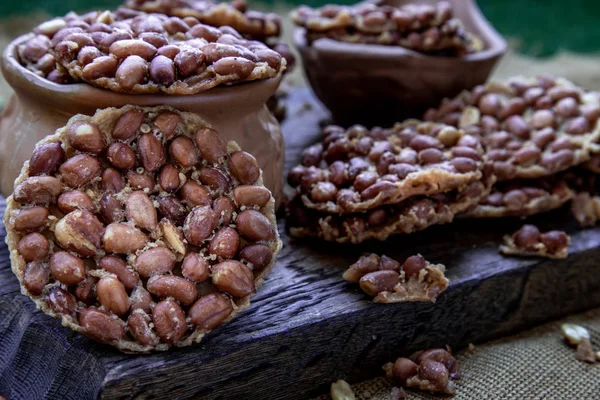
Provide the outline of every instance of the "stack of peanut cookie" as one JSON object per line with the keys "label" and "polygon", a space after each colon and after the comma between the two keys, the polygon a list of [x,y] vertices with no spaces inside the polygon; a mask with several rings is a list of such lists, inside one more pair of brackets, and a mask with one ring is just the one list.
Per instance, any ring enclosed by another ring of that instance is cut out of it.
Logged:
{"label": "stack of peanut cookie", "polygon": [[376,128],[369,130],[361,126],[354,126],[346,130],[337,126],[330,126],[324,129],[322,143],[315,144],[304,151],[301,164],[290,170],[288,181],[297,191],[289,206],[290,217],[288,221],[291,234],[300,237],[318,237],[329,241],[358,243],[368,239],[383,240],[393,234],[414,232],[433,225],[452,221],[455,214],[463,212],[486,198],[493,183],[493,177],[485,159],[483,148],[478,137],[467,134],[462,130],[444,124],[409,120],[388,129]]}
{"label": "stack of peanut cookie", "polygon": [[596,93],[587,91],[566,80],[541,76],[536,78],[515,77],[502,82],[492,82],[463,93],[451,100],[444,100],[439,108],[430,110],[425,114],[425,120],[442,122],[458,127],[481,138],[497,180],[491,194],[477,207],[469,212],[468,216],[479,217],[526,216],[558,208],[573,197],[573,191],[569,186],[572,168],[585,164],[594,169],[590,160],[600,138],[600,96]]}
{"label": "stack of peanut cookie", "polygon": [[353,6],[327,5],[317,9],[302,5],[291,13],[291,18],[295,24],[307,30],[306,37],[309,42],[323,38],[346,42],[400,46],[424,53],[444,55],[461,55],[483,50],[483,42],[464,29],[461,21],[454,17],[451,5],[446,2],[440,2],[434,5],[424,4],[407,4],[400,7],[363,2]]}

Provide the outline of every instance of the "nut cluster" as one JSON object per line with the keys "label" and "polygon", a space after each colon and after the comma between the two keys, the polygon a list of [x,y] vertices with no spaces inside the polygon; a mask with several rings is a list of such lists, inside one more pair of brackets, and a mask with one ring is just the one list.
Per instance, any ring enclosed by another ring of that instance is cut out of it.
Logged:
{"label": "nut cluster", "polygon": [[439,294],[447,288],[449,282],[444,275],[445,267],[440,264],[434,265],[426,261],[421,254],[409,257],[402,264],[384,255],[380,257],[374,253],[363,256],[346,270],[343,277],[348,282],[359,283],[361,289],[368,295],[374,297],[374,302],[393,303],[413,301],[420,301],[435,302]]}
{"label": "nut cluster", "polygon": [[[71,13],[64,17],[45,22],[35,29],[36,36],[19,46],[19,53],[22,63],[40,70],[42,75],[55,82],[84,81],[95,86],[126,93],[147,93],[164,92],[170,94],[194,94],[222,84],[272,78],[285,69],[286,64],[281,55],[260,42],[245,39],[231,27],[225,26],[218,28],[203,24],[193,17],[180,18],[159,14],[146,14],[126,9],[121,9],[116,12],[92,12],[81,16]],[[56,66],[56,73],[50,66]]]}
{"label": "nut cluster", "polygon": [[94,117],[75,116],[54,135],[39,143],[17,182],[6,216],[13,267],[26,292],[45,311],[62,319],[63,323],[97,340],[112,344],[126,351],[164,350],[171,345],[188,345],[232,317],[249,303],[249,298],[272,266],[280,245],[274,215],[274,199],[262,183],[261,172],[254,157],[238,148],[234,142],[227,143],[198,116],[163,107],[145,109],[128,106],[121,109],[99,110]]}
{"label": "nut cluster", "polygon": [[434,5],[416,4],[407,4],[400,7],[370,3],[361,3],[352,6],[328,5],[315,9],[303,5],[289,15],[295,24],[307,30],[306,37],[309,42],[322,38],[328,38],[345,42],[390,45],[399,46],[429,54],[455,56],[481,51],[483,47],[483,42],[470,33],[465,31],[461,21],[453,16],[453,10],[449,2],[440,2]]}
{"label": "nut cluster", "polygon": [[408,120],[389,129],[376,128],[370,129],[357,125],[345,130],[337,125],[324,128],[322,142],[309,147],[303,152],[301,164],[291,169],[287,180],[297,191],[296,199],[288,205],[290,232],[295,236],[314,236],[333,241],[358,243],[368,239],[383,240],[393,234],[414,232],[435,224],[451,222],[456,213],[460,213],[477,204],[486,197],[494,180],[487,165],[479,137],[464,134],[462,130],[442,124]]}
{"label": "nut cluster", "polygon": [[552,258],[566,258],[568,254],[568,247],[570,243],[570,238],[565,232],[556,230],[550,231],[542,234],[537,227],[533,225],[526,224],[511,236],[504,236],[505,245],[500,246],[500,251],[504,254],[522,256],[534,256]]}
{"label": "nut cluster", "polygon": [[455,385],[454,381],[461,378],[461,374],[457,360],[452,355],[450,349],[433,348],[429,350],[416,352],[407,358],[403,357],[398,358],[394,363],[387,363],[383,367],[386,373],[386,377],[395,384],[410,388],[416,388],[434,393],[455,394]]}
{"label": "nut cluster", "polygon": [[155,0],[128,0],[124,3],[124,7],[149,13],[160,13],[185,19],[187,17],[195,18],[201,23],[217,27],[230,26],[246,38],[264,41],[265,38],[278,37],[281,33],[281,19],[276,13],[265,13],[249,9],[245,0],[235,0],[230,3],[217,3],[207,0],[179,0],[175,1]]}

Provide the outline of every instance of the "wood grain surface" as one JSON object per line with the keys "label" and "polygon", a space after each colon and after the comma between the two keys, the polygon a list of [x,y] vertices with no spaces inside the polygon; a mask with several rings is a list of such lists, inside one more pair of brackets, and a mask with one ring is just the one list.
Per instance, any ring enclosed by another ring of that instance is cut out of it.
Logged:
{"label": "wood grain surface", "polygon": [[[543,229],[565,227],[572,235],[571,254],[565,261],[507,258],[498,254],[497,248],[503,234],[516,230],[523,222],[518,220],[486,221],[461,220],[450,225],[434,227],[418,234],[397,236],[385,242],[345,245],[293,240],[286,235],[282,218],[280,224],[284,245],[276,267],[254,298],[252,306],[230,323],[214,331],[200,344],[170,352],[139,356],[122,354],[108,346],[98,344],[61,326],[59,322],[36,310],[32,302],[20,293],[16,278],[12,274],[1,230],[0,259],[0,394],[10,400],[31,399],[193,399],[306,399],[327,391],[329,384],[339,378],[356,381],[382,374],[381,365],[401,354],[423,348],[448,344],[455,348],[508,334],[553,318],[600,305],[600,227],[579,232],[566,209],[531,219]],[[416,303],[384,305],[372,303],[357,287],[343,281],[340,274],[364,252],[384,253],[399,259],[420,252],[431,261],[446,264],[451,285],[435,304]],[[287,100],[289,116],[282,126],[287,144],[286,167],[297,164],[299,151],[319,139],[319,123],[328,116],[305,88],[291,91]]]}

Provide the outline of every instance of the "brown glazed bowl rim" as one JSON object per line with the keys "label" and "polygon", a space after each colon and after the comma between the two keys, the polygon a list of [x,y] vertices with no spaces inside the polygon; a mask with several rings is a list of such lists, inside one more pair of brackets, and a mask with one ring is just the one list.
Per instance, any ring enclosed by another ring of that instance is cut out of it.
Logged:
{"label": "brown glazed bowl rim", "polygon": [[135,104],[139,105],[154,104],[166,104],[176,107],[180,105],[185,106],[194,103],[221,103],[226,102],[237,105],[262,105],[277,89],[284,73],[280,72],[275,77],[266,79],[240,83],[229,86],[217,86],[199,93],[190,95],[171,95],[162,93],[142,94],[129,94],[116,92],[106,89],[95,87],[87,83],[58,84],[48,80],[34,73],[23,66],[18,60],[17,51],[17,46],[34,36],[33,32],[18,37],[8,44],[2,55],[0,66],[4,77],[11,86],[17,93],[21,89],[45,100],[52,101],[53,96],[62,95],[71,95],[74,99],[79,98],[95,99],[99,109],[117,104]]}
{"label": "brown glazed bowl rim", "polygon": [[309,45],[306,40],[306,28],[296,27],[293,34],[293,40],[296,47],[301,51],[311,48],[317,53],[324,53],[333,56],[337,54],[354,55],[356,59],[369,58],[392,62],[399,59],[417,59],[421,61],[449,65],[457,62],[466,63],[474,63],[499,57],[506,53],[508,46],[507,42],[495,29],[483,15],[475,3],[469,1],[472,21],[475,27],[474,31],[486,44],[486,48],[478,52],[460,57],[429,55],[399,46],[342,42],[327,38],[317,39]]}

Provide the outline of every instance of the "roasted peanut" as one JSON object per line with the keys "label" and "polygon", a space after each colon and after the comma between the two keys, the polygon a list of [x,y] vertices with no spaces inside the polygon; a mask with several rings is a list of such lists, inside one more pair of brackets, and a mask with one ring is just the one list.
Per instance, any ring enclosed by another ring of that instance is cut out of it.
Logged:
{"label": "roasted peanut", "polygon": [[541,235],[541,241],[546,247],[549,253],[555,253],[560,251],[565,248],[569,245],[569,237],[565,232],[553,230],[545,233]]}
{"label": "roasted peanut", "polygon": [[79,154],[65,161],[59,168],[62,182],[71,187],[76,188],[81,187],[100,175],[101,171],[101,166],[100,162],[96,157],[86,154]]}
{"label": "roasted peanut", "polygon": [[246,185],[250,184],[254,184],[261,174],[256,159],[248,153],[241,151],[237,151],[232,153],[228,162],[231,173],[236,180],[242,184]]}
{"label": "roasted peanut", "polygon": [[174,56],[174,62],[178,72],[180,76],[187,77],[193,75],[198,74],[205,70],[205,56],[203,52],[197,49],[188,47],[181,50]]}
{"label": "roasted peanut", "polygon": [[150,278],[147,283],[147,290],[151,293],[161,298],[167,298],[172,297],[182,305],[187,306],[191,304],[196,300],[198,293],[195,284],[181,277],[170,275],[159,275]]}
{"label": "roasted peanut", "polygon": [[159,343],[159,339],[153,331],[151,327],[151,319],[149,315],[142,311],[134,311],[128,316],[127,324],[130,332],[136,341],[142,345],[154,347]]}
{"label": "roasted peanut", "polygon": [[215,72],[220,75],[227,76],[231,75],[240,80],[246,78],[251,74],[255,67],[255,62],[239,57],[225,57],[220,59],[213,63],[213,67]]}
{"label": "roasted peanut", "polygon": [[132,312],[139,309],[149,314],[151,309],[151,304],[153,304],[152,298],[150,294],[142,285],[138,285],[133,291],[130,298],[131,308]]}
{"label": "roasted peanut", "polygon": [[185,220],[183,231],[186,238],[192,245],[199,245],[210,236],[218,224],[219,218],[217,214],[208,206],[197,206],[189,213]]}
{"label": "roasted peanut", "polygon": [[112,168],[106,168],[103,172],[101,178],[102,189],[106,192],[111,193],[117,193],[124,189],[126,184],[122,176],[116,169]]}
{"label": "roasted peanut", "polygon": [[130,254],[145,247],[148,242],[148,237],[139,230],[123,223],[111,223],[106,228],[102,238],[104,245],[104,249],[108,252],[120,254]]}
{"label": "roasted peanut", "polygon": [[212,267],[212,279],[213,283],[218,289],[235,297],[244,297],[252,294],[255,290],[254,280],[252,271],[243,264],[238,261],[232,260],[224,261]]}
{"label": "roasted peanut", "polygon": [[137,190],[142,190],[147,193],[153,192],[155,187],[155,183],[154,179],[151,175],[147,174],[139,174],[132,171],[128,171],[127,176],[128,182],[132,189]]}
{"label": "roasted peanut", "polygon": [[166,157],[163,145],[158,138],[157,138],[151,133],[146,133],[141,136],[138,141],[138,154],[143,167],[148,171],[152,172],[156,171],[164,164]]}
{"label": "roasted peanut", "polygon": [[129,299],[124,286],[116,277],[104,276],[98,282],[96,288],[98,299],[101,305],[107,310],[119,316],[125,315],[129,309]]}
{"label": "roasted peanut", "polygon": [[57,203],[59,209],[63,214],[67,214],[73,211],[78,210],[84,210],[94,212],[95,208],[94,204],[90,197],[85,193],[81,191],[77,190],[72,190],[74,191],[65,192],[61,194],[58,198]]}
{"label": "roasted peanut", "polygon": [[109,52],[113,54],[120,59],[125,59],[129,56],[133,55],[138,56],[146,60],[151,60],[154,55],[155,55],[157,50],[156,47],[146,41],[133,39],[127,39],[125,40],[120,40],[115,42],[110,45]]}
{"label": "roasted peanut", "polygon": [[73,295],[66,291],[58,287],[52,287],[48,292],[47,301],[54,313],[58,314],[62,314],[71,316],[75,317],[75,312],[77,308],[76,300]]}
{"label": "roasted peanut", "polygon": [[246,210],[239,214],[236,221],[237,227],[241,235],[248,240],[255,241],[266,241],[274,239],[275,235],[275,231],[268,218],[259,212],[254,210]]}
{"label": "roasted peanut", "polygon": [[228,227],[224,227],[216,232],[208,247],[209,253],[216,255],[220,259],[229,259],[235,257],[238,251],[240,243],[240,239],[239,235],[235,229]]}
{"label": "roasted peanut", "polygon": [[193,143],[192,140],[185,136],[179,136],[172,140],[169,149],[170,153],[174,160],[183,168],[190,168],[197,164],[199,159],[196,148]]}
{"label": "roasted peanut", "polygon": [[234,205],[231,199],[225,196],[223,196],[214,200],[213,205],[213,209],[219,217],[220,221],[222,225],[229,225],[232,219],[232,216],[235,209]]}
{"label": "roasted peanut", "polygon": [[81,301],[88,305],[93,305],[96,301],[96,291],[95,291],[97,279],[91,276],[87,276],[85,279],[77,284],[74,290],[74,294],[77,300]]}
{"label": "roasted peanut", "polygon": [[406,275],[407,280],[412,277],[417,277],[422,269],[426,268],[426,264],[427,264],[425,259],[422,255],[418,254],[419,255],[412,256],[407,258],[402,266],[402,268]]}
{"label": "roasted peanut", "polygon": [[256,271],[259,271],[266,267],[271,261],[273,256],[273,252],[270,247],[260,244],[256,244],[252,245],[249,245],[245,247],[239,252],[240,260],[246,261],[251,268]]}
{"label": "roasted peanut", "polygon": [[184,242],[184,238],[181,229],[176,227],[169,219],[163,218],[160,222],[160,228],[164,237],[166,241],[175,252],[185,255],[187,251],[186,246]]}
{"label": "roasted peanut", "polygon": [[229,177],[217,168],[204,167],[199,170],[199,179],[201,183],[207,186],[211,189],[215,191],[222,192],[227,191],[231,183]]}
{"label": "roasted peanut", "polygon": [[108,272],[115,274],[121,282],[126,290],[129,291],[133,290],[138,284],[139,280],[136,274],[132,271],[128,269],[125,261],[119,257],[115,256],[106,256],[99,260],[98,267]]}
{"label": "roasted peanut", "polygon": [[115,75],[116,81],[120,84],[122,88],[128,91],[132,90],[137,85],[143,84],[147,81],[148,67],[147,62],[142,58],[136,55],[131,55],[126,58],[117,69]]}
{"label": "roasted peanut", "polygon": [[175,191],[179,187],[180,181],[179,175],[179,171],[175,165],[171,164],[165,164],[161,169],[158,178],[158,182],[161,187],[164,191],[171,192]]}
{"label": "roasted peanut", "polygon": [[34,261],[27,264],[24,272],[23,279],[23,285],[32,295],[37,296],[41,294],[45,286],[49,281],[50,275],[50,271],[47,264],[40,261]]}
{"label": "roasted peanut", "polygon": [[34,176],[26,179],[16,186],[14,190],[13,197],[16,201],[23,204],[28,203],[28,204],[45,205],[56,202],[57,198],[61,191],[62,185],[60,181],[56,178],[48,176]]}
{"label": "roasted peanut", "polygon": [[102,152],[106,146],[104,135],[100,130],[96,124],[86,121],[77,121],[68,126],[67,131],[67,136],[71,145],[77,150],[84,152],[90,152],[96,154],[98,154]]}
{"label": "roasted peanut", "polygon": [[353,282],[357,283],[362,277],[368,273],[377,271],[379,268],[380,257],[375,254],[370,254],[370,255],[361,257],[357,262],[353,264],[344,272],[343,277],[346,281]]}
{"label": "roasted peanut", "polygon": [[101,198],[100,203],[100,215],[104,222],[108,223],[112,223],[119,222],[123,221],[125,217],[125,213],[121,201],[114,196],[107,193]]}
{"label": "roasted peanut", "polygon": [[85,279],[86,272],[85,270],[85,266],[82,260],[64,251],[60,251],[53,254],[50,260],[50,270],[54,279],[55,279],[67,285],[73,285],[78,283]]}
{"label": "roasted peanut", "polygon": [[134,137],[142,124],[144,120],[144,111],[137,109],[131,109],[124,113],[119,119],[115,125],[112,132],[112,136],[116,139],[126,140]]}
{"label": "roasted peanut", "polygon": [[169,138],[173,136],[178,125],[181,119],[179,115],[173,112],[163,112],[157,116],[153,123],[163,135],[167,138]]}
{"label": "roasted peanut", "polygon": [[515,243],[518,247],[533,250],[539,242],[540,238],[540,231],[536,226],[532,225],[524,225],[520,230],[513,235],[513,239]]}
{"label": "roasted peanut", "polygon": [[161,215],[170,220],[175,224],[179,226],[184,224],[185,219],[188,214],[188,212],[184,205],[178,200],[174,197],[158,197],[157,200],[159,205],[158,209]]}
{"label": "roasted peanut", "polygon": [[134,222],[135,225],[140,228],[151,231],[157,228],[158,220],[157,212],[151,200],[144,191],[135,191],[129,195],[126,201],[126,212],[128,220]]}
{"label": "roasted peanut", "polygon": [[49,249],[49,242],[47,238],[42,235],[38,233],[32,233],[25,236],[20,239],[17,245],[17,250],[26,262],[36,261],[43,260],[47,256]]}
{"label": "roasted peanut", "polygon": [[233,311],[233,307],[230,299],[222,295],[216,293],[212,293],[198,299],[190,308],[188,313],[190,318],[190,322],[195,326],[208,331],[214,329],[220,325],[230,316]]}
{"label": "roasted peanut", "polygon": [[152,319],[157,333],[161,340],[169,344],[173,344],[180,340],[187,330],[187,327],[185,314],[177,302],[171,299],[167,299],[157,303],[153,310]]}
{"label": "roasted peanut", "polygon": [[104,228],[103,224],[93,214],[88,211],[82,210],[77,210],[68,214],[57,223],[55,227],[55,236],[57,241],[60,246],[67,250],[73,251],[84,257],[93,257],[101,246],[101,239]]}
{"label": "roasted peanut", "polygon": [[13,222],[14,229],[20,232],[36,231],[46,226],[49,214],[49,211],[44,207],[36,206],[34,207],[21,209],[15,212]]}
{"label": "roasted peanut", "polygon": [[117,142],[119,143],[114,143],[108,148],[107,155],[108,160],[116,167],[120,169],[133,169],[136,165],[136,156],[134,151],[128,144]]}
{"label": "roasted peanut", "polygon": [[126,334],[124,323],[120,319],[105,312],[91,308],[83,308],[79,310],[78,320],[86,335],[102,342],[113,342],[124,338]]}
{"label": "roasted peanut", "polygon": [[82,77],[86,80],[91,81],[102,78],[109,77],[114,77],[117,70],[118,65],[118,61],[116,57],[110,56],[101,56],[96,58],[91,62],[84,67],[82,71]]}
{"label": "roasted peanut", "polygon": [[436,361],[430,360],[425,360],[421,362],[418,368],[418,374],[419,378],[429,381],[431,384],[439,390],[441,390],[447,387],[449,378],[449,373],[446,367],[441,363]]}
{"label": "roasted peanut", "polygon": [[197,253],[189,253],[184,259],[182,265],[182,275],[186,278],[190,280],[195,282],[200,283],[204,281],[208,278],[209,274],[209,266],[207,261],[201,256]]}
{"label": "roasted peanut", "polygon": [[397,272],[388,270],[377,271],[366,274],[360,279],[359,284],[363,291],[370,296],[375,296],[381,292],[388,292],[393,291],[395,287],[399,282],[399,276]]}
{"label": "roasted peanut", "polygon": [[181,188],[180,192],[182,199],[186,202],[191,206],[206,206],[211,204],[211,196],[209,191],[203,186],[192,180],[188,180]]}
{"label": "roasted peanut", "polygon": [[218,132],[210,128],[201,128],[196,134],[195,138],[197,147],[201,157],[211,163],[217,163],[219,160],[227,155],[227,150],[225,142]]}
{"label": "roasted peanut", "polygon": [[418,372],[418,365],[410,359],[406,358],[398,358],[394,363],[391,371],[392,379],[396,380],[403,385],[406,384],[406,380],[411,377],[416,376]]}
{"label": "roasted peanut", "polygon": [[176,260],[175,256],[167,247],[155,247],[144,251],[138,256],[133,265],[133,267],[138,273],[138,274],[144,278],[148,278],[153,275],[158,274],[163,274],[170,271],[174,268]]}
{"label": "roasted peanut", "polygon": [[50,175],[54,174],[64,159],[65,155],[60,142],[50,143],[37,146],[34,151],[29,163],[29,176],[37,176],[45,174]]}

